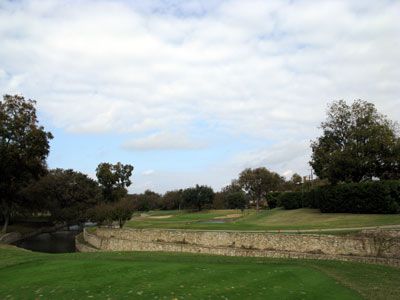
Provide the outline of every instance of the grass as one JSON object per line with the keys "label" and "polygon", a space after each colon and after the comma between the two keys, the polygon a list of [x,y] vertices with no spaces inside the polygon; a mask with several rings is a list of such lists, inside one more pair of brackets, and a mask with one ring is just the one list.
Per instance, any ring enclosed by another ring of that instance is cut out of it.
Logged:
{"label": "grass", "polygon": [[172,228],[179,229],[228,230],[299,230],[318,229],[341,228],[366,227],[389,225],[400,225],[400,214],[382,215],[384,214],[368,214],[322,213],[317,209],[311,209],[307,208],[292,210],[286,210],[279,208],[266,211],[262,211],[257,214],[253,211],[247,211],[242,217],[226,223],[198,223],[198,221],[211,220],[218,216],[222,216],[241,212],[237,210],[205,211],[194,213],[183,212],[181,211],[152,212],[151,215],[172,215],[172,217],[165,219],[161,219],[141,218],[127,222],[126,227],[145,228]]}
{"label": "grass", "polygon": [[141,252],[113,252],[58,254],[47,254],[16,250],[12,247],[0,248],[0,299],[157,299],[379,299],[397,299],[400,292],[398,281],[400,274],[400,268],[347,262],[297,260],[218,256],[175,253]]}

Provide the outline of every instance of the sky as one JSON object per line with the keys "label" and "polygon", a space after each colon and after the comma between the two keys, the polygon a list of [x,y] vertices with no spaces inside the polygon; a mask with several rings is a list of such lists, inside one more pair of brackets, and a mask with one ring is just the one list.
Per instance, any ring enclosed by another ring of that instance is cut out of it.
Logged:
{"label": "sky", "polygon": [[265,167],[288,178],[295,172],[303,176],[310,173],[310,141],[321,135],[320,123],[325,121],[328,104],[342,98],[349,103],[358,98],[374,103],[379,111],[395,122],[400,120],[400,1],[378,0],[343,1],[251,0],[202,1],[186,0],[113,1],[99,0],[0,0],[0,93],[17,94],[36,100],[39,123],[54,134],[48,159],[49,168],[74,169],[95,178],[95,168],[102,162],[130,164],[134,166],[129,193],[140,193],[148,189],[161,193],[198,184],[211,186],[216,192],[228,184],[245,168]]}

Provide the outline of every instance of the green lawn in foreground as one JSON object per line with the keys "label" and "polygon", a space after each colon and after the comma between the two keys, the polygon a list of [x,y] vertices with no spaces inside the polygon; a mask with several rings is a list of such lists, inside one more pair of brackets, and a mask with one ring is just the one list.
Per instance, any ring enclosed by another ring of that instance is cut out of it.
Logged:
{"label": "green lawn in foreground", "polygon": [[400,268],[345,262],[275,259],[259,258],[231,257],[174,253],[136,252],[46,254],[10,249],[0,249],[0,299],[365,299],[396,299],[400,293],[398,282],[400,275]]}
{"label": "green lawn in foreground", "polygon": [[382,215],[384,214],[366,214],[322,213],[317,209],[311,209],[307,208],[292,210],[285,210],[281,208],[277,208],[266,211],[261,211],[256,215],[254,210],[245,212],[244,216],[227,223],[219,223],[215,224],[209,223],[199,223],[196,221],[205,220],[212,220],[217,216],[240,213],[240,210],[220,210],[204,211],[195,213],[178,211],[156,212],[150,212],[154,215],[172,215],[172,217],[167,219],[158,219],[142,218],[128,222],[126,226],[140,228],[169,228],[192,229],[197,229],[246,230],[260,230],[295,229],[293,230],[357,227],[379,226],[386,225],[400,225],[400,214]]}

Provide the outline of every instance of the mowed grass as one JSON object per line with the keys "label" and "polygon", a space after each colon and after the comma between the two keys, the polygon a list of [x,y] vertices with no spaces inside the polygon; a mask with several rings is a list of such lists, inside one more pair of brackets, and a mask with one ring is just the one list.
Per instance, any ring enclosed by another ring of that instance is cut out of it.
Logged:
{"label": "mowed grass", "polygon": [[281,208],[277,208],[272,210],[260,211],[257,215],[254,210],[247,211],[240,217],[225,223],[200,223],[198,221],[213,220],[217,217],[226,216],[232,214],[241,214],[240,210],[215,210],[196,212],[175,211],[149,212],[154,216],[172,216],[166,219],[140,218],[127,222],[127,227],[146,228],[174,228],[179,229],[230,230],[283,230],[287,229],[294,230],[320,229],[339,228],[368,227],[388,225],[400,225],[400,214],[358,214],[336,213],[322,213],[317,209],[312,209],[308,208],[292,210],[285,210]]}
{"label": "mowed grass", "polygon": [[397,299],[400,292],[398,281],[400,277],[400,268],[347,262],[297,260],[218,256],[175,253],[139,252],[84,253],[62,254],[45,254],[19,250],[0,248],[0,299],[218,299]]}

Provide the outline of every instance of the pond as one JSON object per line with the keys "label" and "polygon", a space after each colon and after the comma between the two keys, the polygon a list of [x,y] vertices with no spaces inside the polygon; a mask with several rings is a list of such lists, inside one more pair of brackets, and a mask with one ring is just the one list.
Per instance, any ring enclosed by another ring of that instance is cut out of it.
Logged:
{"label": "pond", "polygon": [[43,233],[36,236],[19,241],[14,244],[15,246],[29,250],[38,252],[53,253],[66,253],[75,252],[75,236],[81,232],[81,230],[61,230],[51,233]]}
{"label": "pond", "polygon": [[[69,231],[66,227],[52,233],[43,233],[36,236],[19,241],[13,244],[18,247],[37,252],[54,253],[68,253],[76,251],[75,246],[75,236],[81,232],[82,232],[82,228],[79,226],[70,226]],[[96,224],[88,223],[84,226],[91,226]]]}

